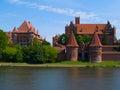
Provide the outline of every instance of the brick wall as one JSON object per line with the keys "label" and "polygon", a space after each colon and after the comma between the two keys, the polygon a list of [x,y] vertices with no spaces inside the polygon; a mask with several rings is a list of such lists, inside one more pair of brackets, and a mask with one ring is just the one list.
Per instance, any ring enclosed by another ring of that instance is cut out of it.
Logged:
{"label": "brick wall", "polygon": [[116,45],[112,46],[114,45],[105,45],[103,46],[102,47],[102,51],[104,52],[113,51],[115,47],[119,47]]}
{"label": "brick wall", "polygon": [[120,52],[103,52],[102,55],[102,60],[105,61],[120,61]]}

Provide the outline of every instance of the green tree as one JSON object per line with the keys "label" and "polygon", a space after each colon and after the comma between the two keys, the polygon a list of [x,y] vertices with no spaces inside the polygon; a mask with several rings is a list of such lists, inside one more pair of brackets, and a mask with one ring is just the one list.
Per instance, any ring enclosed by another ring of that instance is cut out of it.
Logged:
{"label": "green tree", "polygon": [[4,32],[2,32],[4,31],[0,29],[0,49],[3,49],[7,47],[8,43],[8,39],[9,39],[6,33]]}
{"label": "green tree", "polygon": [[45,40],[43,42],[42,40],[42,45],[51,45],[50,42],[49,42]]}
{"label": "green tree", "polygon": [[116,51],[120,52],[120,44],[117,45],[119,46],[112,49],[115,51]]}
{"label": "green tree", "polygon": [[23,57],[23,61],[29,63],[30,60],[31,62],[31,56],[30,56],[32,51],[30,50],[32,50],[31,47],[32,46],[24,46],[23,48],[22,46]]}
{"label": "green tree", "polygon": [[109,43],[109,41],[106,30],[104,30],[103,35],[103,39],[102,44],[104,45],[108,45]]}
{"label": "green tree", "polygon": [[47,45],[43,46],[44,51],[44,55],[47,63],[54,63],[56,61],[58,52],[57,51],[56,49],[51,46],[45,46]]}
{"label": "green tree", "polygon": [[87,44],[86,45],[90,44],[91,38],[91,36],[89,35],[83,35],[75,34],[75,37],[78,44],[83,43]]}
{"label": "green tree", "polygon": [[59,43],[63,45],[66,45],[68,41],[69,35],[63,33],[63,34],[59,36]]}
{"label": "green tree", "polygon": [[34,46],[24,47],[23,49],[23,53],[24,61],[28,63],[45,63],[46,61],[45,62],[44,51],[42,45],[38,45],[40,46]]}
{"label": "green tree", "polygon": [[3,57],[4,61],[11,62],[15,62],[15,56],[17,52],[17,49],[13,47],[6,47],[3,51]]}
{"label": "green tree", "polygon": [[40,40],[36,38],[32,38],[31,43],[30,41],[31,45],[36,46],[40,45],[41,44]]}
{"label": "green tree", "polygon": [[28,63],[37,63],[35,64],[42,63],[55,62],[57,55],[57,53],[56,48],[55,50],[52,46],[48,45],[41,45],[43,44],[36,46],[23,47],[23,53],[24,61]]}
{"label": "green tree", "polygon": [[15,57],[15,62],[23,62],[23,53],[21,45],[16,45],[15,47],[17,50]]}
{"label": "green tree", "polygon": [[89,35],[83,35],[83,42],[88,45],[89,43],[90,45],[91,40],[91,36]]}

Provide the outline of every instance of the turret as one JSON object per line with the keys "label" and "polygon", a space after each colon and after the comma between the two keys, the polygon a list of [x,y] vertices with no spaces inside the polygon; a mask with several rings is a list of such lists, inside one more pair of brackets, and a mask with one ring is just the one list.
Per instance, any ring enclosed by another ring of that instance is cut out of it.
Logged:
{"label": "turret", "polygon": [[65,34],[70,34],[69,26],[67,24],[65,27]]}
{"label": "turret", "polygon": [[96,30],[93,35],[91,43],[89,47],[89,61],[92,62],[97,62],[95,63],[100,62],[102,61],[102,45],[98,36],[96,32]]}
{"label": "turret", "polygon": [[66,45],[66,49],[67,55],[66,53],[67,60],[76,61],[78,60],[78,45],[75,38],[73,31],[71,31],[70,35],[67,46]]}
{"label": "turret", "polygon": [[75,17],[75,24],[80,24],[80,17]]}

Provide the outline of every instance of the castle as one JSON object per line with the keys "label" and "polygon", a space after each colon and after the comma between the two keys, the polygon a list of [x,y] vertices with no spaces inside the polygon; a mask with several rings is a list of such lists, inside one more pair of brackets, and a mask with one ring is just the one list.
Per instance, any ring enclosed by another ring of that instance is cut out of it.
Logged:
{"label": "castle", "polygon": [[[75,61],[79,60],[93,62],[99,62],[107,60],[110,61],[120,61],[120,52],[115,51],[114,48],[118,47],[116,36],[116,29],[114,25],[113,28],[109,21],[108,20],[107,24],[81,24],[80,21],[80,17],[75,17],[75,24],[72,22],[70,22],[70,24],[65,26],[65,34],[69,35],[69,41],[68,39],[67,45],[63,45],[59,43],[59,35],[54,36],[53,39],[53,47],[57,49],[59,53],[58,54],[58,60],[68,60]],[[83,35],[90,35],[88,36],[92,37],[91,41],[89,45],[87,45],[83,43],[77,43],[76,39],[74,35],[74,34]],[[106,40],[107,38],[107,42]]]}
{"label": "castle", "polygon": [[31,44],[31,40],[32,38],[36,38],[41,41],[45,40],[41,37],[40,36],[38,33],[38,32],[29,21],[24,21],[20,27],[18,28],[14,27],[13,31],[11,32],[6,32],[7,34],[10,38],[9,42],[10,40],[14,45],[19,44],[23,46],[29,46]]}

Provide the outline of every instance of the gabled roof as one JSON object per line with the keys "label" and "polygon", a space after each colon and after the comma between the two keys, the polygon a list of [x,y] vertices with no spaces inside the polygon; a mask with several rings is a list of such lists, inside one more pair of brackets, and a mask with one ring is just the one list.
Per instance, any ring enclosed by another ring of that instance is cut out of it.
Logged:
{"label": "gabled roof", "polygon": [[90,46],[102,46],[102,45],[97,33],[96,34],[96,30],[93,35],[92,40]]}
{"label": "gabled roof", "polygon": [[24,21],[22,25],[18,28],[18,31],[26,31],[26,32],[33,27],[30,23],[31,22],[25,21]]}
{"label": "gabled roof", "polygon": [[71,31],[70,36],[68,42],[67,47],[78,47],[78,45],[75,38],[73,31]]}
{"label": "gabled roof", "polygon": [[105,28],[107,24],[74,24],[75,28],[76,26],[77,34],[93,34],[96,27],[97,25],[98,29],[97,34],[102,34],[102,32]]}
{"label": "gabled roof", "polygon": [[26,33],[31,32],[35,34],[39,34],[38,33],[29,21],[24,21],[20,27],[19,28],[15,28],[14,27],[13,32],[20,33]]}

